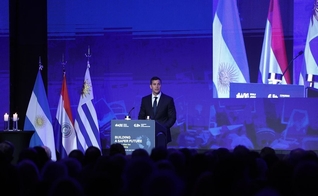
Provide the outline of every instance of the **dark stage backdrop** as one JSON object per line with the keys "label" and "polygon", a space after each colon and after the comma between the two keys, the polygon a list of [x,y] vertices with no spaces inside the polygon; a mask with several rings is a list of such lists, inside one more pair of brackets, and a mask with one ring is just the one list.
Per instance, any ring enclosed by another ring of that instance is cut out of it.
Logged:
{"label": "dark stage backdrop", "polygon": [[[44,65],[48,70],[48,97],[53,119],[55,117],[62,81],[62,55],[66,62],[67,83],[74,117],[79,100],[86,67],[86,54],[89,46],[92,54],[90,70],[94,92],[94,102],[98,117],[103,148],[109,148],[110,123],[112,119],[123,119],[129,110],[135,107],[131,114],[133,119],[137,119],[141,97],[150,93],[149,80],[155,74],[163,79],[162,91],[174,97],[177,109],[177,121],[172,130],[173,142],[168,146],[179,148],[186,147],[200,149],[206,149],[222,147],[232,148],[239,144],[258,150],[265,146],[270,146],[276,149],[289,150],[297,147],[318,150],[318,125],[316,107],[318,101],[313,98],[263,99],[212,99],[212,24],[217,0],[191,1],[170,1],[166,0],[106,1],[102,0],[88,1],[67,1],[59,2],[48,0],[48,65]],[[237,0],[250,71],[251,82],[256,82],[269,1]],[[304,48],[307,30],[308,18],[304,16],[312,4],[312,0],[303,1],[299,0],[292,1],[280,0],[287,53],[289,61]],[[8,76],[8,64],[1,65],[1,75]],[[1,44],[1,57],[8,58],[8,50]],[[302,56],[294,62],[292,69],[296,69],[302,62]],[[1,76],[2,88],[8,88],[9,82]],[[8,44],[8,39],[1,36],[0,43]],[[5,14],[1,11],[0,18]],[[5,107],[9,105],[1,102]]]}
{"label": "dark stage backdrop", "polygon": [[[9,94],[10,90],[9,77],[9,1],[0,1],[0,62],[1,60],[0,67],[0,82],[1,92],[0,111],[0,115],[2,114],[9,113]],[[2,130],[4,126],[3,127],[3,122],[4,118],[0,117],[0,130]]]}

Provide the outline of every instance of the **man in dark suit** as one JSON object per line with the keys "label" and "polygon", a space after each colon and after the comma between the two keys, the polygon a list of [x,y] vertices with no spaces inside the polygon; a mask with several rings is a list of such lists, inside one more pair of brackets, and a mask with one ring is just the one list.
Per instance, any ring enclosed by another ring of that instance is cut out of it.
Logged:
{"label": "man in dark suit", "polygon": [[153,92],[151,94],[143,97],[141,101],[140,111],[139,112],[138,119],[150,119],[154,120],[160,124],[161,124],[163,128],[161,132],[156,129],[156,146],[162,146],[166,147],[167,143],[171,142],[171,136],[170,129],[176,121],[176,111],[174,102],[173,98],[161,92],[161,79],[158,77],[152,77],[150,80],[150,88]]}

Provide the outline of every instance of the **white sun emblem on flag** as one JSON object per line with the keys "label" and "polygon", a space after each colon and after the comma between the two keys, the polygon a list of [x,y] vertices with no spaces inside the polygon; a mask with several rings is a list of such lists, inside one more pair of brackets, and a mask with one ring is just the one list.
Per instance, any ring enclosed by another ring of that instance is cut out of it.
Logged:
{"label": "white sun emblem on flag", "polygon": [[37,116],[35,120],[35,126],[37,127],[41,127],[45,126],[46,122],[44,117],[43,119],[43,116]]}
{"label": "white sun emblem on flag", "polygon": [[85,95],[90,94],[91,89],[91,85],[86,81],[85,80],[82,88],[82,92],[81,93],[82,97],[87,96]]}
{"label": "white sun emblem on flag", "polygon": [[238,73],[236,69],[233,65],[226,63],[221,63],[219,67],[218,74],[218,89],[219,91],[224,93],[229,91],[231,81],[232,82],[237,82],[238,80]]}

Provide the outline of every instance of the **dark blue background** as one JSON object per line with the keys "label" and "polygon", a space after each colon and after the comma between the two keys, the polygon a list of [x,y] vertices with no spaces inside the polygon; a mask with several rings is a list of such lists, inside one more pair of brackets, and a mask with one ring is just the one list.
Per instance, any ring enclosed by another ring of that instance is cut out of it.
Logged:
{"label": "dark blue background", "polygon": [[[169,147],[188,147],[204,149],[222,147],[232,148],[238,144],[243,144],[253,149],[260,149],[265,146],[271,146],[277,149],[288,150],[298,147],[317,150],[318,130],[317,113],[314,106],[318,103],[316,99],[212,99],[212,30],[213,14],[217,4],[216,0],[196,1],[192,0],[182,1],[148,1],[144,0],[128,1],[106,1],[102,0],[88,1],[58,1],[48,0],[48,65],[44,65],[48,70],[48,97],[53,118],[56,111],[62,83],[62,55],[66,62],[67,83],[74,116],[79,99],[85,71],[87,58],[85,56],[89,47],[92,54],[90,59],[92,80],[95,98],[94,102],[99,120],[103,148],[109,147],[110,123],[112,119],[122,119],[132,107],[136,107],[131,114],[133,119],[137,119],[141,97],[150,93],[149,80],[152,76],[156,75],[162,78],[162,91],[174,97],[177,109],[178,119],[172,130],[173,141]],[[251,82],[256,82],[269,1],[238,0],[238,5],[250,71]],[[299,0],[288,1],[280,0],[287,55],[289,61],[304,48],[311,0],[303,1]],[[0,31],[1,85],[4,93],[0,111],[7,112],[9,103],[9,50],[7,12],[0,13]],[[303,56],[294,61],[293,70],[301,65]],[[0,10],[8,7],[7,2],[1,2]]]}

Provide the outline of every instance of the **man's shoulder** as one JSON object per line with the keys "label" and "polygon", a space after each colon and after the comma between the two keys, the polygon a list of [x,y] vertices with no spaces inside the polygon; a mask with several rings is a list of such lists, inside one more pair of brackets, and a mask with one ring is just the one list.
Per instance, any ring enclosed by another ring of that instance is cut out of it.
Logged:
{"label": "man's shoulder", "polygon": [[142,99],[147,99],[151,98],[152,95],[150,93],[149,95],[143,96]]}
{"label": "man's shoulder", "polygon": [[162,93],[161,94],[161,98],[168,99],[172,99],[174,98],[166,94]]}

